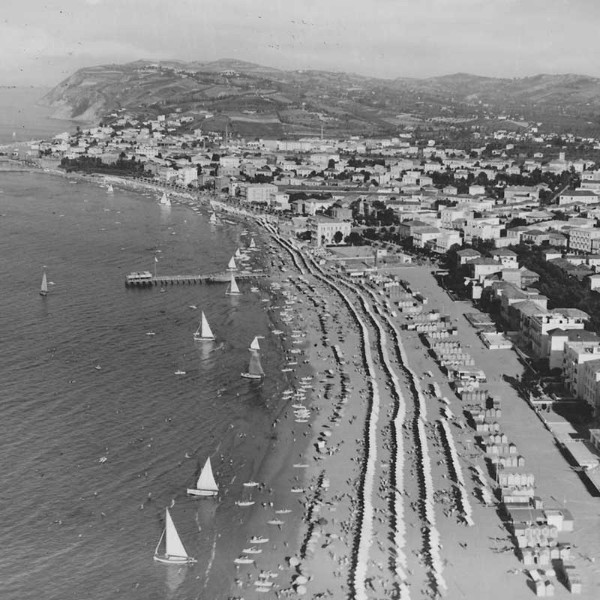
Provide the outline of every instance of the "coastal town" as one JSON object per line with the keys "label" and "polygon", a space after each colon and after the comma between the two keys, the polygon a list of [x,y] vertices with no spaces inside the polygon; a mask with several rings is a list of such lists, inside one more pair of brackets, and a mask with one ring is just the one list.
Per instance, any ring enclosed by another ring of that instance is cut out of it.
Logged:
{"label": "coastal town", "polygon": [[272,292],[288,305],[304,305],[287,323],[313,373],[298,370],[291,399],[304,406],[300,415],[289,412],[279,445],[294,444],[302,431],[305,447],[293,461],[288,486],[262,501],[263,511],[300,502],[304,517],[294,542],[285,536],[284,509],[269,514],[270,534],[263,548],[241,553],[236,564],[236,597],[388,598],[569,596],[597,598],[600,576],[597,564],[600,484],[600,245],[600,140],[562,133],[541,133],[539,124],[472,133],[461,148],[408,129],[388,138],[249,139],[190,127],[191,117],[172,112],[143,122],[121,110],[102,124],[7,150],[6,160],[51,173],[83,173],[105,186],[139,186],[167,193],[181,204],[253,223],[261,233],[271,268]]}

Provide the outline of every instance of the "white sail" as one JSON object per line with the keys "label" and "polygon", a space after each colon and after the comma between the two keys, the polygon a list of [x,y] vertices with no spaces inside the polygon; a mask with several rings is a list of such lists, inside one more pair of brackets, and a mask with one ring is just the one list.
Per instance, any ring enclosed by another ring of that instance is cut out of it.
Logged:
{"label": "white sail", "polygon": [[206,339],[210,338],[214,340],[214,335],[205,316],[204,312],[202,312],[201,327],[201,336]]}
{"label": "white sail", "polygon": [[228,295],[239,295],[240,291],[234,276],[232,272],[231,277],[231,281],[228,287],[227,294]]}
{"label": "white sail", "polygon": [[40,293],[42,295],[47,295],[48,291],[48,287],[47,280],[46,272],[44,270],[41,284]]}
{"label": "white sail", "polygon": [[114,191],[113,186],[110,184],[108,184],[107,189],[107,193],[113,193]]}
{"label": "white sail", "polygon": [[251,343],[249,349],[252,350],[256,350],[256,351],[260,350],[260,346],[259,344],[258,337],[255,337]]}
{"label": "white sail", "polygon": [[165,539],[166,541],[165,548],[165,555],[168,557],[176,557],[189,558],[189,557],[178,534],[167,507],[166,512]]}
{"label": "white sail", "polygon": [[163,194],[160,201],[160,204],[164,206],[171,206],[171,203],[165,191]]}
{"label": "white sail", "polygon": [[228,270],[237,270],[237,264],[236,266],[235,258],[232,256],[228,264]]}
{"label": "white sail", "polygon": [[200,474],[196,485],[197,489],[202,491],[216,493],[218,492],[218,486],[214,478],[211,465],[210,458],[207,458],[204,466]]}
{"label": "white sail", "polygon": [[216,224],[217,222],[217,218],[215,213],[213,211],[210,216],[209,221],[212,224]]}
{"label": "white sail", "polygon": [[254,239],[255,238],[251,238],[251,240],[249,246],[251,248],[255,248],[256,246]]}
{"label": "white sail", "polygon": [[259,353],[255,350],[251,350],[251,357],[249,362],[248,371],[241,374],[242,377],[252,379],[262,379],[264,376],[264,372],[261,363]]}
{"label": "white sail", "polygon": [[242,256],[242,254],[240,248],[237,248],[234,255],[235,258],[241,258]]}

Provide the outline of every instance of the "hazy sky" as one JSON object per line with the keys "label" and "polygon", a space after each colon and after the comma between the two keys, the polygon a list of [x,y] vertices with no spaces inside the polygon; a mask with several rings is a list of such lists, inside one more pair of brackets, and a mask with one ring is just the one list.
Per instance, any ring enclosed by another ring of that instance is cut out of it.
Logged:
{"label": "hazy sky", "polygon": [[600,76],[600,0],[97,0],[3,0],[0,15],[0,84],[56,84],[82,66],[144,59],[214,60],[220,58],[237,58],[279,68],[341,70],[382,77],[425,77],[462,71],[482,75],[516,77],[542,73],[578,73]]}

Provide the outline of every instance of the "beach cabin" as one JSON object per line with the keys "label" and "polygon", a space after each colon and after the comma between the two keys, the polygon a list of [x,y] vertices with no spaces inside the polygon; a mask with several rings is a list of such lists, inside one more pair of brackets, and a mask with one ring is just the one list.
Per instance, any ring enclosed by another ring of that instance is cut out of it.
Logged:
{"label": "beach cabin", "polygon": [[574,522],[573,516],[569,510],[562,508],[557,508],[555,509],[545,509],[544,513],[546,517],[548,525],[556,527],[558,531],[573,532]]}
{"label": "beach cabin", "polygon": [[454,382],[458,392],[467,391],[471,391],[479,388],[481,384],[486,382],[486,374],[481,370],[473,367],[462,365],[448,368],[448,376],[449,380]]}

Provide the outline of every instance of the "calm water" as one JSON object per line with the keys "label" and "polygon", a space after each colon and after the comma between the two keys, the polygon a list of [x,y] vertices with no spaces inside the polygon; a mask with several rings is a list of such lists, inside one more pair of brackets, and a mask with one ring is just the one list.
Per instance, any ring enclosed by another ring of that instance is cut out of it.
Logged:
{"label": "calm water", "polygon": [[19,88],[0,88],[0,144],[46,138],[65,131],[74,131],[77,124],[73,121],[56,119],[51,118],[54,110],[42,104],[41,99],[50,89],[45,88],[17,87]]}
{"label": "calm water", "polygon": [[[248,245],[241,226],[210,227],[206,217],[183,207],[160,208],[155,198],[116,189],[114,196],[95,186],[41,175],[2,173],[0,177],[0,296],[2,396],[0,495],[0,578],[3,598],[13,599],[226,598],[237,537],[244,539],[244,515],[234,503],[242,491],[242,482],[256,476],[268,443],[268,432],[286,382],[281,379],[282,356],[280,339],[270,334],[265,289],[235,298],[226,297],[222,285],[168,287],[167,291],[125,289],[125,273],[153,267],[154,249],[159,249],[159,273],[205,272],[222,269],[238,245]],[[159,565],[151,559],[161,531],[164,508],[175,499],[172,515],[188,551],[199,560],[196,566],[182,569]],[[224,494],[220,502],[196,501],[185,497],[185,488],[209,454]],[[262,360],[268,376],[261,387],[238,376],[248,363],[248,344],[255,334],[264,334]],[[193,344],[192,334],[197,325],[203,308],[219,341],[204,347]],[[47,266],[51,293],[44,299],[38,293],[43,264]],[[176,369],[186,370],[186,376],[175,376]]]}

